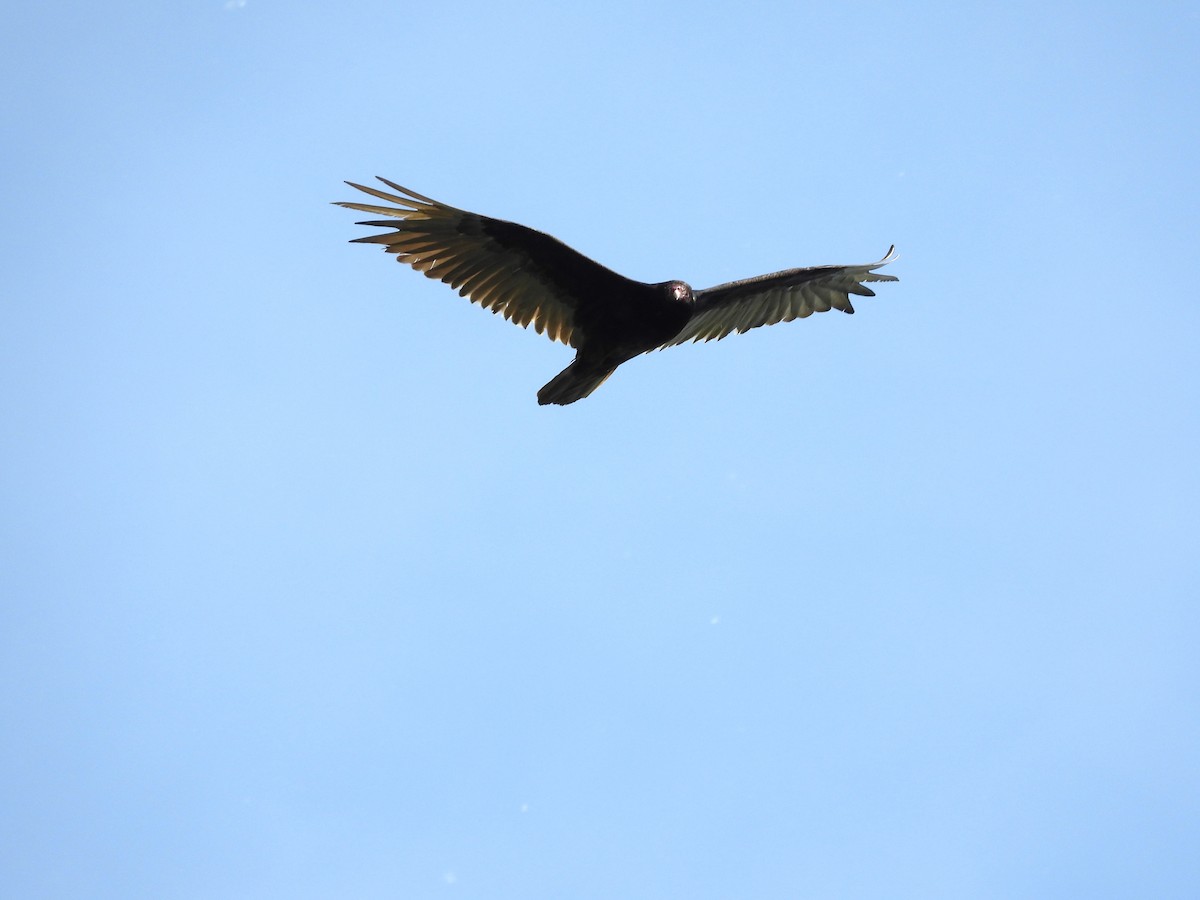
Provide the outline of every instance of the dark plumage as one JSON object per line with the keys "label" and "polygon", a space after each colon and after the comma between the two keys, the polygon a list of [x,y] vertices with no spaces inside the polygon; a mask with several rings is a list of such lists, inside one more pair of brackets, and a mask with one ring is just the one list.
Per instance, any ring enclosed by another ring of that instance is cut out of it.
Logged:
{"label": "dark plumage", "polygon": [[898,280],[873,271],[895,259],[894,247],[878,262],[860,265],[799,268],[732,282],[695,292],[681,280],[649,284],[628,279],[589,259],[554,238],[524,226],[452,208],[379,177],[395,194],[348,182],[352,186],[393,206],[346,202],[336,205],[395,218],[357,223],[394,230],[358,238],[356,242],[375,243],[429,277],[446,283],[474,302],[517,323],[576,348],[576,359],[538,392],[539,404],[568,404],[591,394],[621,363],[650,350],[691,341],[719,339],[729,334],[833,309],[854,313],[848,295],[874,296],[861,282]]}

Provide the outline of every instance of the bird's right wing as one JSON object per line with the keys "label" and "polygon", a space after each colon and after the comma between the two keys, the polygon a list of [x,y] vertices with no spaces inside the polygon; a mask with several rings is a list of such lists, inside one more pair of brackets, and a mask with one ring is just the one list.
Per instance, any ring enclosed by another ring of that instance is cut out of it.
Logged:
{"label": "bird's right wing", "polygon": [[391,205],[342,202],[337,205],[394,219],[366,221],[357,224],[395,229],[389,232],[360,237],[355,242],[377,243],[402,262],[458,290],[459,294],[524,327],[533,324],[536,331],[576,348],[584,337],[577,317],[580,307],[594,298],[611,295],[629,281],[550,236],[524,226],[453,208],[379,177],[395,194],[351,182],[346,183]]}
{"label": "bird's right wing", "polygon": [[862,282],[897,281],[895,276],[878,274],[874,270],[897,259],[893,246],[882,260],[870,264],[839,266],[827,266],[793,269],[728,283],[695,292],[692,316],[682,330],[664,346],[668,346],[694,341],[720,339],[735,331],[741,333],[756,327],[789,321],[832,309],[854,313],[848,294],[875,296]]}

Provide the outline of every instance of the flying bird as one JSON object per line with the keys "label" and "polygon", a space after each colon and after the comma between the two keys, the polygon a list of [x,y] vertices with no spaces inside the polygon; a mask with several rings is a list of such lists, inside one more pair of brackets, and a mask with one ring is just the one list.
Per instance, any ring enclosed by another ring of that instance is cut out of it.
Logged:
{"label": "flying bird", "polygon": [[428,277],[442,281],[482,307],[576,349],[575,360],[538,391],[538,403],[565,405],[589,396],[625,361],[648,351],[691,341],[721,339],[726,335],[834,309],[854,313],[848,294],[875,296],[862,282],[897,281],[897,277],[874,272],[896,258],[894,247],[878,262],[857,265],[796,268],[695,290],[679,279],[653,284],[631,280],[586,257],[551,236],[521,225],[451,207],[378,177],[393,193],[351,182],[347,184],[390,205],[344,202],[335,205],[392,218],[356,223],[393,230],[358,238],[353,242],[374,243]]}

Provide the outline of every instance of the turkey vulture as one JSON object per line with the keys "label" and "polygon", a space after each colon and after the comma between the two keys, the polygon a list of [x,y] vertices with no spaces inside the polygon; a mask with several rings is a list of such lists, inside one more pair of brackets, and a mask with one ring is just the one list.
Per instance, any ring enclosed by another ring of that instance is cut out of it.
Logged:
{"label": "turkey vulture", "polygon": [[336,205],[394,218],[357,223],[394,230],[358,238],[354,242],[375,243],[425,275],[445,283],[483,307],[577,349],[575,360],[537,393],[539,404],[568,404],[592,394],[623,362],[650,350],[691,341],[720,339],[729,334],[833,309],[854,313],[848,294],[875,295],[863,282],[899,280],[873,271],[895,259],[894,247],[878,262],[859,265],[796,268],[697,290],[678,280],[649,284],[631,280],[589,259],[547,234],[513,223],[453,208],[379,177],[396,194],[350,182],[346,184],[393,205],[345,202]]}

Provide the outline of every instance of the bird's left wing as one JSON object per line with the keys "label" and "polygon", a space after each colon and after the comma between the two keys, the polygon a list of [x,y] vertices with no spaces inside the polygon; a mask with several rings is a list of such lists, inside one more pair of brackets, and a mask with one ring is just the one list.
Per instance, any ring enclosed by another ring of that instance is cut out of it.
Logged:
{"label": "bird's left wing", "polygon": [[897,259],[893,246],[885,257],[877,262],[859,265],[798,268],[728,283],[695,292],[692,316],[684,328],[664,346],[694,341],[720,339],[733,332],[741,333],[756,327],[806,317],[813,313],[837,309],[847,313],[854,313],[848,294],[874,297],[874,293],[861,282],[898,281],[897,277],[873,271]]}
{"label": "bird's left wing", "polygon": [[352,186],[391,205],[344,202],[335,205],[393,218],[358,223],[395,230],[358,238],[356,242],[375,243],[429,277],[441,281],[458,290],[459,294],[523,327],[533,324],[536,331],[576,348],[586,336],[579,312],[595,298],[619,292],[628,280],[548,235],[521,225],[454,208],[379,177],[395,194],[347,181]]}

